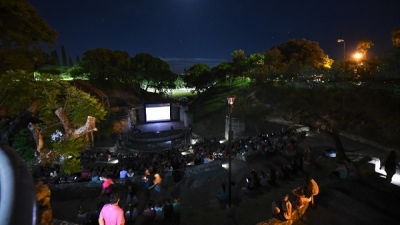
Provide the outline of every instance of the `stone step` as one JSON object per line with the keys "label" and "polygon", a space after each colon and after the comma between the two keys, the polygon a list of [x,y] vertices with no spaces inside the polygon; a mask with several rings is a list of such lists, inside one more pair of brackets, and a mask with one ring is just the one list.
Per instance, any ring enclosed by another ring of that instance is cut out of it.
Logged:
{"label": "stone step", "polygon": [[[398,207],[392,207],[399,199],[392,199],[388,205],[383,204],[391,197],[387,192],[380,190],[389,188],[382,183],[377,185],[374,181],[372,187],[360,181],[354,181],[345,180],[337,182],[332,182],[333,187],[326,187],[327,189],[322,191],[315,199],[316,203],[316,207],[314,209],[310,208],[302,219],[293,224],[299,225],[308,224],[306,225],[321,224],[396,224],[399,220],[398,216],[395,212],[391,213],[389,211],[396,211]],[[378,193],[375,197],[371,197],[371,193]],[[398,186],[389,187],[390,188],[394,188],[398,192]],[[368,184],[372,184],[371,182],[365,182]]]}

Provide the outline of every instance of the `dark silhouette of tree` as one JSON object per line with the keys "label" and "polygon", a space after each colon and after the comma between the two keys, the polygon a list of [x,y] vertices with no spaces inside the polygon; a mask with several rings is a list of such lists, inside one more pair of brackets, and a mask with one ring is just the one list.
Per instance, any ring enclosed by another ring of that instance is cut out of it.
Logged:
{"label": "dark silhouette of tree", "polygon": [[55,50],[52,51],[52,56],[54,60],[54,62],[56,66],[60,66],[60,62],[58,52]]}
{"label": "dark silhouette of tree", "polygon": [[79,64],[80,62],[80,58],[77,54],[76,59],[76,64]]}
{"label": "dark silhouette of tree", "polygon": [[400,26],[395,28],[394,28],[391,33],[392,42],[394,47],[400,47]]}
{"label": "dark silhouette of tree", "polygon": [[203,91],[207,90],[208,88],[212,86],[213,81],[213,77],[211,71],[211,70],[208,65],[204,64],[196,64],[191,67],[185,71],[186,75],[184,76],[184,80],[186,83],[187,87],[192,88],[196,91],[198,95]]}
{"label": "dark silhouette of tree", "polygon": [[74,65],[71,57],[69,57],[68,62],[69,69],[70,68],[74,66]]}
{"label": "dark silhouette of tree", "polygon": [[57,32],[50,27],[43,18],[41,18],[33,7],[28,2],[21,0],[2,0],[0,3],[0,19],[1,23],[0,28],[0,73],[9,70],[24,69],[22,70],[32,71],[41,66],[44,61],[43,46],[51,48],[55,41],[57,34]]}
{"label": "dark silhouette of tree", "polygon": [[83,55],[78,68],[71,73],[72,77],[83,77],[98,83],[102,83],[103,81],[120,82],[135,82],[135,78],[133,76],[131,59],[128,53],[123,51],[114,51],[107,49],[99,48],[92,50],[86,51]]}
{"label": "dark silhouette of tree", "polygon": [[158,90],[168,87],[174,86],[174,82],[176,77],[170,70],[169,64],[159,58],[154,57],[149,54],[145,53],[140,53],[135,55],[132,59],[132,64],[133,70],[135,77],[146,91],[150,86]]}
{"label": "dark silhouette of tree", "polygon": [[68,66],[67,61],[67,57],[65,49],[63,45],[62,46],[62,66],[67,67]]}

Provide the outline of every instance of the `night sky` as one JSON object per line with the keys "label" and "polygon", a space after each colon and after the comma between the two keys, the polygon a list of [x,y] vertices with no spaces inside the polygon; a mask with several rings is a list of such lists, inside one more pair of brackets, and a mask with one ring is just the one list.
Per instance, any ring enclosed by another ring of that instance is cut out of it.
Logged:
{"label": "night sky", "polygon": [[61,44],[65,47],[67,55],[75,59],[76,55],[82,56],[85,51],[97,48],[127,51],[132,57],[139,53],[148,53],[155,57],[159,57],[171,65],[172,71],[178,73],[197,63],[205,63],[212,68],[223,61],[231,61],[231,54],[234,50],[243,49],[246,55],[265,52],[271,47],[293,39],[303,38],[318,42],[325,53],[335,60],[343,59],[343,43],[338,43],[336,39],[345,39],[347,57],[355,52],[358,41],[369,38],[374,44],[368,54],[379,55],[391,48],[391,29],[400,26],[400,0],[239,0],[49,0],[28,0],[58,34],[56,49],[61,57]]}

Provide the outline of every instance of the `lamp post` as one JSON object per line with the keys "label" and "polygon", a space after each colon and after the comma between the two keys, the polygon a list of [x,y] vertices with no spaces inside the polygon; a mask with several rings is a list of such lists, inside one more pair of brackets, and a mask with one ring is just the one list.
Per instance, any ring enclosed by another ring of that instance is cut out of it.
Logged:
{"label": "lamp post", "polygon": [[345,43],[344,39],[338,39],[337,42],[339,43],[343,42],[343,61],[345,61]]}
{"label": "lamp post", "polygon": [[232,115],[232,110],[234,102],[236,96],[232,95],[233,96],[228,96],[227,99],[229,107],[229,126],[228,145],[229,143],[228,150],[228,168],[229,166],[228,173],[228,184],[229,188],[228,189],[229,193],[228,200],[228,206],[230,211],[231,207],[231,166],[231,152],[232,150],[231,141],[233,137],[232,124],[232,118],[231,113]]}

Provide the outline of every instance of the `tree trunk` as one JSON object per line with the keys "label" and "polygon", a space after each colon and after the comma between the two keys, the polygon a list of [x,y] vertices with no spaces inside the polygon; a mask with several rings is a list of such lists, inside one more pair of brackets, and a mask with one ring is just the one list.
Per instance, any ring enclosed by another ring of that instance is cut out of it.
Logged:
{"label": "tree trunk", "polygon": [[[67,140],[72,136],[73,140],[98,130],[97,129],[95,122],[96,122],[96,118],[88,115],[86,123],[82,126],[76,129],[73,126],[70,121],[70,119],[66,111],[62,108],[58,108],[55,112],[55,113],[59,119],[64,128],[65,132],[61,140],[61,141],[65,141]],[[36,126],[30,123],[28,126],[28,128],[32,133],[36,143],[38,155],[37,156],[39,161],[41,161],[41,158],[46,157],[50,154],[52,154],[51,152],[45,155],[44,154],[41,150],[43,147],[43,138],[40,132],[36,127]]]}
{"label": "tree trunk", "polygon": [[37,147],[36,151],[35,156],[38,157],[42,154],[41,150],[43,147],[43,138],[41,134],[37,128],[36,127],[36,126],[31,123],[29,123],[28,126],[28,128],[31,132],[33,136],[36,143],[36,147]]}

